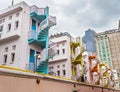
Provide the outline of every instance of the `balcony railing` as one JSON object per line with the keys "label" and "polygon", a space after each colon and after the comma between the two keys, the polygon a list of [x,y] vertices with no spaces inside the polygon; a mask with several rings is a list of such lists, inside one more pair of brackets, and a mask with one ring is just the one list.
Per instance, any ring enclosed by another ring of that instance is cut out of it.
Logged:
{"label": "balcony railing", "polygon": [[38,8],[38,7],[34,5],[34,6],[31,7],[31,13],[34,12],[38,14],[38,15],[42,15],[46,14],[46,8]]}
{"label": "balcony railing", "polygon": [[78,37],[76,38],[71,38],[71,42],[80,42],[80,38]]}
{"label": "balcony railing", "polygon": [[35,63],[37,64],[33,63],[26,64],[26,70],[28,70],[35,71],[38,66],[39,66],[41,62],[36,63],[38,62]]}
{"label": "balcony railing", "polygon": [[43,20],[40,24],[40,28],[39,32],[45,28],[47,27],[47,19]]}
{"label": "balcony railing", "polygon": [[56,25],[56,17],[50,16],[48,18],[48,22],[50,23],[48,23],[50,27]]}
{"label": "balcony railing", "polygon": [[[31,62],[27,64],[26,65],[25,69],[28,70],[35,72],[36,70],[40,68],[40,65],[44,62],[41,62],[38,58],[35,63],[33,62]],[[42,67],[42,66],[41,65],[41,67]]]}
{"label": "balcony railing", "polygon": [[50,41],[49,44],[49,48],[48,52],[49,54],[49,58],[53,58],[57,53],[57,43]]}
{"label": "balcony railing", "polygon": [[38,34],[43,30],[48,27],[50,27],[56,25],[56,17],[49,16],[49,17],[44,20],[40,23],[40,29],[37,31],[33,31],[35,30],[29,31],[28,39],[29,38],[30,39],[34,38],[32,39],[37,39]]}
{"label": "balcony railing", "polygon": [[34,63],[28,63],[30,64],[26,64],[26,70],[29,70],[34,71]]}
{"label": "balcony railing", "polygon": [[28,38],[31,39],[37,39],[38,32],[37,32],[33,30],[31,31],[29,31]]}
{"label": "balcony railing", "polygon": [[46,14],[45,10],[46,12],[46,8],[38,8],[38,14],[44,15],[45,14]]}
{"label": "balcony railing", "polygon": [[[39,31],[43,30],[45,28],[50,27],[56,25],[56,17],[49,16],[49,17],[44,20],[40,23],[40,30]],[[48,20],[48,24],[47,26],[47,22]]]}

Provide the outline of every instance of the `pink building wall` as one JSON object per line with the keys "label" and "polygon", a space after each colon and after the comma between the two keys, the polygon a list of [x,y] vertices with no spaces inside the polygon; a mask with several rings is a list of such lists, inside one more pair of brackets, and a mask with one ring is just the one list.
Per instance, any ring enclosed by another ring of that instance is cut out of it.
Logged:
{"label": "pink building wall", "polygon": [[82,83],[75,82],[71,80],[64,79],[50,76],[34,74],[32,73],[27,73],[13,70],[8,72],[9,71],[5,70],[4,71],[0,69],[0,92],[74,92],[72,91],[77,90],[77,92],[120,92],[120,90],[116,90],[112,91],[114,90],[110,88],[105,88],[98,86],[90,85]]}

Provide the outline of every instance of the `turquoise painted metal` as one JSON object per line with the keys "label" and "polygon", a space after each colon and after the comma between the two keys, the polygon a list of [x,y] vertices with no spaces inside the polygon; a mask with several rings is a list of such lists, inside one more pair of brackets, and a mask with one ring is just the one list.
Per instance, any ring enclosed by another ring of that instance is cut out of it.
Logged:
{"label": "turquoise painted metal", "polygon": [[40,21],[44,21],[42,20],[46,19],[46,15],[38,15],[37,13],[33,12],[29,14],[31,15],[30,16],[35,18],[39,20]]}
{"label": "turquoise painted metal", "polygon": [[41,62],[36,68],[36,72],[45,73],[43,74],[48,74],[48,63],[49,57],[48,52],[49,38],[49,30],[51,26],[49,23],[49,7],[46,7],[45,12],[45,14],[43,15],[38,15],[38,14],[34,12],[30,13],[30,16],[33,18],[38,19],[36,20],[40,21],[40,26],[43,22],[43,26],[44,26],[42,29],[42,25],[39,32],[37,32],[33,30],[30,34],[31,35],[29,39],[28,38],[28,43],[31,44],[38,44],[43,50],[45,47],[46,51],[46,60],[45,61],[41,61]]}

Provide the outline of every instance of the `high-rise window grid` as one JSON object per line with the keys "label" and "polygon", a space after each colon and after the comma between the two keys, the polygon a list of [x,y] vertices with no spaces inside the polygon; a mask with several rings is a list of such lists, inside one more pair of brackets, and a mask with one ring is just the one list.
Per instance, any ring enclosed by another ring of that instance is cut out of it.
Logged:
{"label": "high-rise window grid", "polygon": [[[108,38],[105,36],[101,36],[101,38],[98,38],[97,41],[97,48],[98,54],[100,61],[101,62],[105,61],[110,62],[110,56],[109,47]],[[99,35],[99,37],[100,37],[100,36]]]}

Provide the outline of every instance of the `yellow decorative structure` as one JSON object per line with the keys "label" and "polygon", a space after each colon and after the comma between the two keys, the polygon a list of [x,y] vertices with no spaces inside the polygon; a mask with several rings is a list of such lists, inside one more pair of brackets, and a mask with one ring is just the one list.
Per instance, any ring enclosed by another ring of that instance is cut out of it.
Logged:
{"label": "yellow decorative structure", "polygon": [[108,87],[108,69],[106,63],[101,63],[103,64],[99,64],[100,70],[100,85],[104,87]]}
{"label": "yellow decorative structure", "polygon": [[82,54],[81,50],[82,52],[81,48],[81,44],[80,37],[79,37],[75,39],[72,39],[72,37],[70,43],[71,51],[71,63],[72,67],[71,65],[72,69],[72,78],[76,80],[82,81],[81,77],[83,74],[83,67],[82,58]]}

